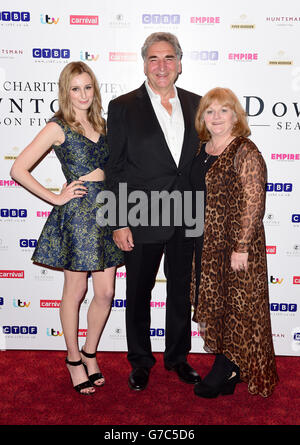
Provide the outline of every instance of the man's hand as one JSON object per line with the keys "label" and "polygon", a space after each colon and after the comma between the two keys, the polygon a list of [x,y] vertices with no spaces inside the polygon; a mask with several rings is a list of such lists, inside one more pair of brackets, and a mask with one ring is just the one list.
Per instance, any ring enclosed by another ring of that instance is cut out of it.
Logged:
{"label": "man's hand", "polygon": [[131,230],[127,227],[126,228],[118,229],[113,232],[113,239],[118,248],[124,251],[130,251],[134,248],[133,238]]}

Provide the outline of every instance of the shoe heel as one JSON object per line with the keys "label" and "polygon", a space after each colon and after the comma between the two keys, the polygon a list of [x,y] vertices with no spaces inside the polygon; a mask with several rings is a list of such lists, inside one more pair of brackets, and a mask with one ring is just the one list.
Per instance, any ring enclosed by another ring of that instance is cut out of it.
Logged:
{"label": "shoe heel", "polygon": [[223,395],[232,395],[234,392],[236,385],[237,384],[239,380],[238,376],[235,376],[227,381],[223,386],[220,392]]}

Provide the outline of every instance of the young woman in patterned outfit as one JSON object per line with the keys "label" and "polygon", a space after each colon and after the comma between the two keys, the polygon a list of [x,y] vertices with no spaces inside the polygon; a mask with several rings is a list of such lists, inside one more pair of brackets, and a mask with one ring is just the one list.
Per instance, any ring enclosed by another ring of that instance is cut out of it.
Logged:
{"label": "young woman in patterned outfit", "polygon": [[[32,258],[35,262],[64,270],[64,281],[63,294],[60,307],[60,316],[67,349],[66,362],[75,390],[83,394],[92,394],[95,390],[94,386],[103,386],[104,378],[97,365],[96,354],[99,341],[109,313],[114,292],[115,268],[123,262],[122,254],[113,241],[109,227],[100,227],[96,222],[96,215],[100,205],[96,200],[97,194],[105,189],[104,174],[103,168],[108,159],[108,150],[105,134],[105,122],[101,115],[102,110],[100,93],[95,76],[89,67],[81,62],[71,62],[62,70],[59,81],[59,110],[16,160],[11,170],[11,176],[31,192],[54,206],[41,234]],[[46,153],[52,147],[60,162],[67,181],[58,195],[43,186],[31,175],[30,170]],[[87,289],[88,271],[92,276],[94,296],[90,304],[87,316],[87,333],[85,345],[79,352],[78,340],[79,309]]]}

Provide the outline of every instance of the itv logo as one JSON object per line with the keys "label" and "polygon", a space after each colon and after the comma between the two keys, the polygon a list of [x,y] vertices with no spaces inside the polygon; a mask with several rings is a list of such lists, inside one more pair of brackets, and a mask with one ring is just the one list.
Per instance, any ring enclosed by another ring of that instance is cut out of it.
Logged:
{"label": "itv logo", "polygon": [[270,283],[273,284],[281,284],[283,282],[283,278],[276,278],[271,275],[270,278]]}

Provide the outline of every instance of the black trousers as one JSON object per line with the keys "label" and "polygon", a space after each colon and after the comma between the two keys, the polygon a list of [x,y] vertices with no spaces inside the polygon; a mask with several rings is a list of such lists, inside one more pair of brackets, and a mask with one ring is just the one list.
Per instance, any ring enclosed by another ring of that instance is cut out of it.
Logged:
{"label": "black trousers", "polygon": [[194,238],[184,238],[183,230],[178,228],[170,240],[163,243],[137,244],[131,252],[125,252],[126,280],[126,327],[128,350],[128,359],[133,368],[138,367],[153,367],[155,360],[151,348],[150,333],[151,317],[150,311],[151,292],[154,286],[163,253],[165,254],[165,272],[167,280],[166,316],[165,325],[165,346],[164,359],[165,365],[171,367],[180,362],[185,361],[191,347],[191,315],[190,292],[191,269],[193,252]]}

